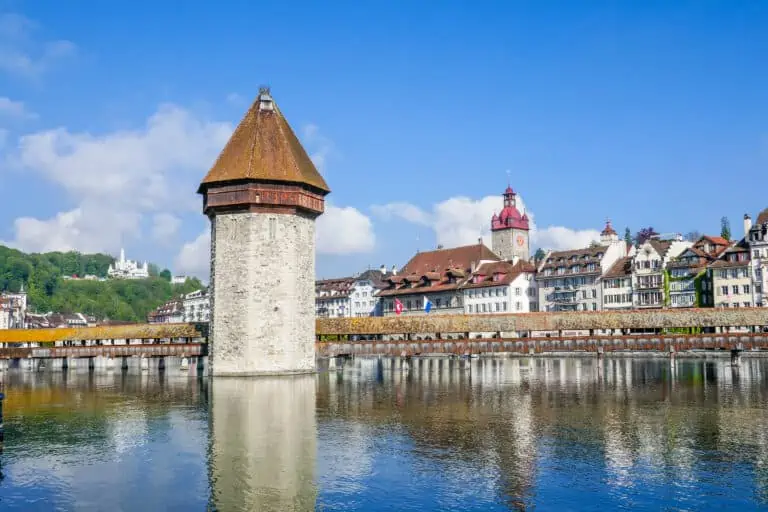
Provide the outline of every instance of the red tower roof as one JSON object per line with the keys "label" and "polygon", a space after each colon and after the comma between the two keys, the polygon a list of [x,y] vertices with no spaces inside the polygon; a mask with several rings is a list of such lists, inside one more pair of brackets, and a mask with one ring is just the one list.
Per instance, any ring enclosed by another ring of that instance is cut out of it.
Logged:
{"label": "red tower roof", "polygon": [[612,227],[611,222],[612,221],[608,220],[604,229],[601,233],[601,235],[605,236],[606,235],[617,235],[617,233]]}
{"label": "red tower roof", "polygon": [[491,221],[491,227],[492,231],[508,229],[513,229],[529,230],[529,220],[527,215],[520,213],[516,206],[515,193],[509,185],[503,194],[504,200],[504,207],[498,215],[494,214]]}

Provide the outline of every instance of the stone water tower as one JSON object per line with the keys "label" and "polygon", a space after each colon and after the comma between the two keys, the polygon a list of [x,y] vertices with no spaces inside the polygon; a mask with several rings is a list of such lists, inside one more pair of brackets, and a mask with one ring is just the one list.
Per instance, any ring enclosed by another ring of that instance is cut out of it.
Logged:
{"label": "stone water tower", "polygon": [[267,88],[262,88],[256,100],[238,126],[198,189],[204,200],[204,212],[211,220],[211,273],[210,278],[211,320],[209,338],[211,372],[213,376],[239,376],[312,372],[315,368],[315,318],[314,295],[315,267],[315,220],[324,211],[324,197],[330,190],[280,111]]}

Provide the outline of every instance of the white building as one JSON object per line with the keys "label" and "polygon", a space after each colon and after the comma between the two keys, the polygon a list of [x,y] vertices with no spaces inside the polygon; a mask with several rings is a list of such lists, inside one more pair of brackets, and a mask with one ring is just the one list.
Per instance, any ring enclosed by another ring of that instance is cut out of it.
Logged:
{"label": "white building", "polygon": [[466,282],[460,286],[464,300],[464,313],[471,314],[526,313],[538,310],[538,301],[535,276],[536,267],[529,262],[520,260],[514,263],[504,261],[483,263],[477,267]]}
{"label": "white building", "polygon": [[26,324],[27,306],[27,295],[22,284],[21,290],[17,293],[4,293],[0,294],[0,329],[6,329],[25,328]]}
{"label": "white building", "polygon": [[208,322],[210,319],[210,297],[207,289],[203,289],[194,291],[175,299],[173,299],[163,304],[149,314],[148,319],[149,323],[159,323]]}
{"label": "white building", "polygon": [[146,261],[141,265],[136,261],[130,260],[126,260],[124,250],[121,249],[119,259],[109,266],[107,274],[110,278],[121,279],[143,279],[149,277],[148,264]]}
{"label": "white building", "polygon": [[664,271],[670,261],[676,258],[688,248],[692,246],[692,242],[684,241],[680,235],[671,240],[663,240],[656,238],[652,238],[646,241],[638,247],[633,260],[632,288],[634,293],[633,304],[635,308],[660,308],[665,306],[665,284]]}
{"label": "white building", "polygon": [[[316,281],[315,292],[315,300],[316,316],[331,318],[381,316],[382,309],[378,292],[388,286],[385,280],[389,275],[385,266],[377,270],[368,270],[354,277],[349,277],[321,280]],[[391,275],[395,275],[397,270],[393,267]]]}
{"label": "white building", "polygon": [[210,319],[210,299],[207,289],[200,289],[184,295],[182,303],[183,305],[183,322],[208,322]]}
{"label": "white building", "polygon": [[600,279],[602,290],[602,309],[607,310],[613,310],[632,309],[633,301],[632,278],[632,257],[627,256],[617,260]]}
{"label": "white building", "polygon": [[553,252],[548,253],[539,265],[536,278],[538,289],[540,311],[594,311],[602,309],[602,284],[600,279],[619,259],[628,256],[628,250],[625,241],[621,240],[609,222],[601,233],[600,243],[583,249]]}
{"label": "white building", "polygon": [[172,276],[171,280],[171,284],[184,284],[188,278],[189,277],[182,275],[178,275],[180,276]]}
{"label": "white building", "polygon": [[355,317],[382,316],[382,310],[378,293],[379,291],[387,286],[384,280],[387,275],[387,267],[383,265],[379,270],[370,270],[366,271],[354,278],[351,286],[349,303],[350,309],[350,316]]}
{"label": "white building", "polygon": [[745,215],[744,223],[745,237],[750,249],[751,255],[751,274],[753,282],[753,303],[759,307],[768,307],[768,207],[758,215],[754,226],[749,215]]}

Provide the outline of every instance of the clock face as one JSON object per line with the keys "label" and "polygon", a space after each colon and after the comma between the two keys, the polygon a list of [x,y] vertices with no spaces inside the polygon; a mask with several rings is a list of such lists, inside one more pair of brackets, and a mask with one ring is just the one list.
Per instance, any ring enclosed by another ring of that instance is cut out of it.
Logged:
{"label": "clock face", "polygon": [[524,245],[525,241],[524,237],[519,235],[516,240],[517,244],[517,245],[522,247]]}

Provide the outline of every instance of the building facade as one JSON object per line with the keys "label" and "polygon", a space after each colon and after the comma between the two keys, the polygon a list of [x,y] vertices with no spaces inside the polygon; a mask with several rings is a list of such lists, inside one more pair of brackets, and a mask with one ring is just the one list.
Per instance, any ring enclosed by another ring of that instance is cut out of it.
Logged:
{"label": "building facade", "polygon": [[538,307],[535,274],[536,269],[530,262],[520,260],[516,263],[505,261],[485,263],[477,267],[466,282],[459,287],[463,291],[464,313],[473,314],[524,313],[538,311]]}
{"label": "building facade", "polygon": [[107,273],[109,278],[118,279],[144,279],[149,277],[148,263],[139,264],[139,262],[125,259],[125,250],[121,249],[119,259],[109,266]]}
{"label": "building facade", "polygon": [[653,308],[661,308],[667,306],[665,287],[665,270],[668,263],[679,255],[693,243],[684,241],[680,235],[671,240],[663,240],[656,238],[651,238],[639,246],[633,258],[633,274],[632,278],[633,296],[633,306],[638,309]]}
{"label": "building facade", "polygon": [[396,275],[385,276],[386,287],[379,292],[384,317],[398,315],[398,302],[403,305],[400,314],[407,316],[426,314],[424,307],[425,298],[432,304],[430,314],[460,314],[464,312],[464,295],[461,287],[478,267],[486,263],[501,261],[498,256],[480,242],[475,245],[417,253]]}
{"label": "building facade", "polygon": [[552,252],[548,253],[539,265],[536,277],[538,289],[539,311],[596,311],[602,309],[602,287],[601,276],[614,266],[619,259],[626,256],[628,251],[625,241],[621,240],[608,222],[601,234],[600,243],[583,249]]}
{"label": "building facade", "polygon": [[750,245],[743,239],[725,251],[718,260],[708,266],[709,279],[712,283],[714,306],[726,308],[750,307],[754,305],[752,272],[752,265],[750,259]]}
{"label": "building facade", "polygon": [[632,257],[622,257],[617,260],[600,279],[602,291],[602,309],[607,310],[618,310],[631,309],[633,305],[632,274]]}
{"label": "building facade", "polygon": [[8,292],[3,292],[0,296],[0,329],[17,329],[26,327],[27,309],[27,296],[23,284],[20,291],[16,293]]}
{"label": "building facade", "polygon": [[756,306],[763,307],[768,307],[768,207],[758,215],[754,226],[752,223],[749,215],[745,215],[745,220],[744,227],[746,240],[750,248],[751,256],[751,271],[753,282],[753,302]]}
{"label": "building facade", "polygon": [[677,257],[672,259],[667,265],[665,279],[668,283],[666,288],[669,294],[666,302],[670,308],[704,307],[713,306],[712,285],[707,270],[707,266],[714,261],[730,247],[730,242],[720,237],[710,236],[702,236],[690,247],[686,249]]}
{"label": "building facade", "polygon": [[529,219],[525,212],[521,213],[517,207],[516,193],[508,186],[503,195],[503,207],[499,214],[494,214],[491,220],[492,250],[501,260],[514,262],[518,260],[528,261],[530,257],[529,240]]}
{"label": "building facade", "polygon": [[320,280],[316,281],[315,288],[315,302],[316,316],[326,318],[342,318],[352,316],[352,309],[350,305],[350,296],[352,292],[353,280],[347,277],[343,278]]}

